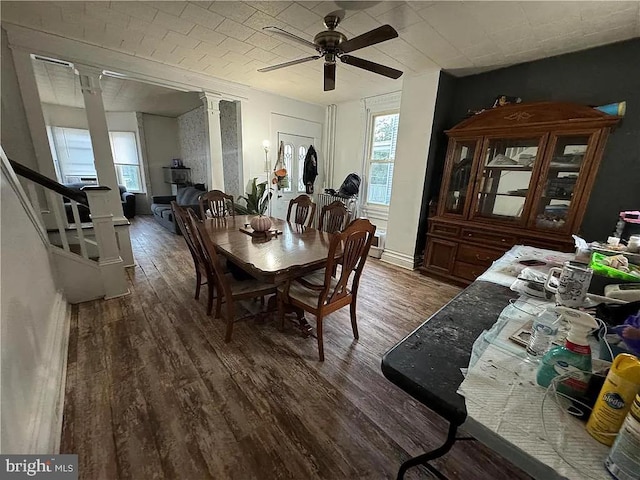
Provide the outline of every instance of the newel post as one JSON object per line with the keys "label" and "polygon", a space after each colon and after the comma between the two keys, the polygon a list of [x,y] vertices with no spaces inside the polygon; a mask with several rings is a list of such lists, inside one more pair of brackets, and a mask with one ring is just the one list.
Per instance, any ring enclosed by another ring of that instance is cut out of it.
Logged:
{"label": "newel post", "polygon": [[115,230],[113,223],[113,214],[110,207],[110,188],[105,186],[86,186],[81,189],[86,193],[88,201],[99,254],[99,262],[105,294],[105,299],[121,296],[130,293],[128,286],[123,259],[121,258]]}

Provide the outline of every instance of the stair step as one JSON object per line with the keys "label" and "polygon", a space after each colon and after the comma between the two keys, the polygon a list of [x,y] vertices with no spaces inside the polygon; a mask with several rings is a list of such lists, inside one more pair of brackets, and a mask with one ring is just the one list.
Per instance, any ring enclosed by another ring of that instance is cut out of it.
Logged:
{"label": "stair step", "polygon": [[[93,228],[93,224],[90,222],[88,223],[81,223],[81,229],[84,230],[88,230]],[[71,223],[70,225],[63,230],[67,231],[76,231],[76,227],[74,223]],[[46,230],[49,233],[58,233],[58,229],[56,228],[51,228]]]}
{"label": "stair step", "polygon": [[[79,244],[69,244],[69,251],[82,257],[82,253]],[[99,261],[99,257],[95,256],[91,257],[91,256],[87,259],[94,261]],[[52,245],[57,247],[61,249],[64,249],[62,245],[60,244],[52,243]]]}

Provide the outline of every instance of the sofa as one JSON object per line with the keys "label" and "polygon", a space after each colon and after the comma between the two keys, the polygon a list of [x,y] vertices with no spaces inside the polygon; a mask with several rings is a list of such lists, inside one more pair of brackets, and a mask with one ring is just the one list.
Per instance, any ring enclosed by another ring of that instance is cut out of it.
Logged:
{"label": "sofa", "polygon": [[174,233],[181,235],[180,231],[175,221],[170,203],[175,200],[181,206],[192,209],[197,216],[200,217],[199,202],[199,196],[207,190],[203,184],[197,184],[193,186],[182,187],[178,190],[177,195],[163,196],[152,196],[151,210],[155,220],[161,225]]}
{"label": "sofa", "polygon": [[[135,217],[136,205],[136,198],[135,194],[128,192],[125,186],[120,185],[118,186],[121,199],[124,216],[128,219],[131,219]],[[78,203],[78,212],[82,223],[91,222],[89,208]],[[92,185],[94,184],[78,183],[74,183],[62,184],[68,188],[74,190],[86,197],[86,193],[81,190],[83,187]],[[66,216],[69,223],[74,223],[74,219],[69,199],[65,197],[64,199]]]}

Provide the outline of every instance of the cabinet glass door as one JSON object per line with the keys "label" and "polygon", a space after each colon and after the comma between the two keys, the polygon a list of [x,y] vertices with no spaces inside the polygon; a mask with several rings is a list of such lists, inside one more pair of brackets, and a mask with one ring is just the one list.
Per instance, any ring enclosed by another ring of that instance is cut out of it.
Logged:
{"label": "cabinet glass door", "polygon": [[469,191],[469,187],[472,171],[473,161],[477,146],[477,140],[456,140],[453,145],[453,149],[450,155],[451,161],[451,169],[446,187],[447,193],[445,198],[444,213],[460,215],[464,214],[465,205]]}
{"label": "cabinet glass door", "polygon": [[582,168],[586,161],[588,147],[592,134],[583,135],[558,135],[552,143],[553,147],[545,177],[541,183],[541,189],[533,219],[535,227],[559,231],[568,227],[570,212],[575,201],[574,195],[577,191],[576,186],[580,177]]}
{"label": "cabinet glass door", "polygon": [[519,223],[525,214],[526,200],[532,179],[534,169],[540,161],[541,145],[541,137],[531,138],[493,138],[486,141],[480,167],[478,192],[473,216],[508,222]]}

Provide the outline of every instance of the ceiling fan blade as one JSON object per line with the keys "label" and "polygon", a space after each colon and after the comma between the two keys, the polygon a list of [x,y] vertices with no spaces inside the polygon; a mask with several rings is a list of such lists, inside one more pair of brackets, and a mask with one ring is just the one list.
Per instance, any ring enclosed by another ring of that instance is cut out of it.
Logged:
{"label": "ceiling fan blade", "polygon": [[360,68],[394,79],[398,79],[403,73],[402,71],[360,58],[348,55],[342,55],[340,58],[342,62]]}
{"label": "ceiling fan blade", "polygon": [[278,27],[272,26],[267,26],[262,29],[290,39],[315,50],[318,48],[314,43],[307,40],[298,36],[288,32]]}
{"label": "ceiling fan blade", "polygon": [[330,91],[335,89],[336,69],[336,63],[324,63],[324,91]]}
{"label": "ceiling fan blade", "polygon": [[344,53],[348,53],[363,48],[379,43],[398,37],[398,33],[394,28],[389,25],[384,25],[382,26],[360,35],[340,44],[340,49]]}
{"label": "ceiling fan blade", "polygon": [[321,55],[311,56],[283,63],[262,68],[257,70],[259,72],[267,72],[294,65],[311,61],[321,58]]}

